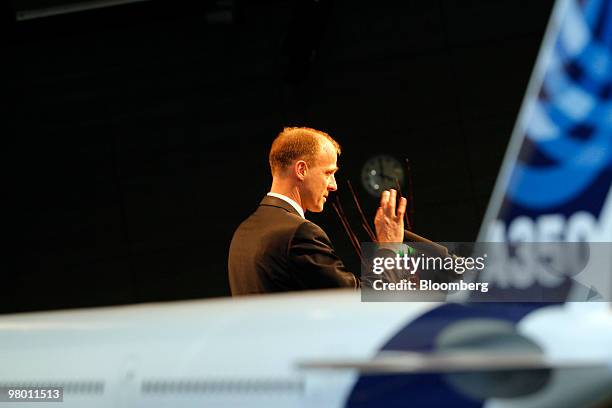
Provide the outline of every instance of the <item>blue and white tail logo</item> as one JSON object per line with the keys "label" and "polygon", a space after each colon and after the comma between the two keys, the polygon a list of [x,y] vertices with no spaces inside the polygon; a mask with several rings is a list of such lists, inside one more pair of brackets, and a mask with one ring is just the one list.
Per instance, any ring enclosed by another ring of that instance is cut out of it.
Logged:
{"label": "blue and white tail logo", "polygon": [[[526,95],[479,236],[479,241],[496,242],[509,242],[508,259],[517,266],[511,273],[492,272],[486,279],[506,291],[510,288],[537,289],[552,277],[534,271],[528,282],[522,277],[520,286],[517,271],[525,271],[524,264],[515,260],[513,243],[548,242],[612,242],[612,3],[608,0],[561,0],[556,3]],[[581,276],[565,279],[565,287],[595,288],[607,298],[607,292],[611,290],[609,273],[604,273],[602,265],[612,265],[612,259],[603,259],[600,255],[587,266]],[[596,248],[598,254],[606,253],[601,245]],[[593,299],[591,293],[580,298]]]}
{"label": "blue and white tail logo", "polygon": [[605,0],[564,0],[557,3],[529,86],[479,238],[484,241],[612,241],[612,67],[612,2]]}

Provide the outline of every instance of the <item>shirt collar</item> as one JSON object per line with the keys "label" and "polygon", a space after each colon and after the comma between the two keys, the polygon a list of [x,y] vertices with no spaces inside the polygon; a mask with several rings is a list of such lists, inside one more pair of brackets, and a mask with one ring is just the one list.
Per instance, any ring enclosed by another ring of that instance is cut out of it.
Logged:
{"label": "shirt collar", "polygon": [[290,198],[284,195],[272,192],[268,192],[267,195],[270,196],[275,197],[284,201],[290,204],[301,216],[301,217],[305,219],[305,215],[303,210],[298,203],[293,200]]}

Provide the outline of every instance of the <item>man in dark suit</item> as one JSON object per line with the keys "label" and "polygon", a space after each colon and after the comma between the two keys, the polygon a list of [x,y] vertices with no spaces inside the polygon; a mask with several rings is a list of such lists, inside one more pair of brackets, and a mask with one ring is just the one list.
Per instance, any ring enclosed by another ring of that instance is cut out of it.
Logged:
{"label": "man in dark suit", "polygon": [[[269,156],[269,161],[273,178],[271,190],[261,202],[257,210],[240,225],[234,234],[230,247],[228,266],[231,291],[233,296],[240,295],[343,287],[360,288],[360,281],[355,275],[347,271],[335,252],[327,235],[319,226],[305,219],[305,211],[321,212],[330,192],[338,189],[334,175],[337,170],[337,157],[340,153],[340,145],[325,132],[309,128],[285,128],[273,142]],[[402,243],[404,233],[403,218],[406,207],[406,198],[401,198],[396,212],[396,190],[382,192],[380,205],[375,217],[375,227],[379,243]]]}

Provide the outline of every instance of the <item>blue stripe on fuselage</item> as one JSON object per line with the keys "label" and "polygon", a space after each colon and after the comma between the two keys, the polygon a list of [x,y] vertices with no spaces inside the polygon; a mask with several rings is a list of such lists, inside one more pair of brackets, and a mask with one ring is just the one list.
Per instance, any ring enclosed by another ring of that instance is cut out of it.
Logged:
{"label": "blue stripe on fuselage", "polygon": [[[391,375],[361,375],[355,384],[346,402],[346,407],[409,407],[414,408],[440,406],[465,407],[481,407],[484,402],[472,399],[456,390],[439,374],[395,374]],[[432,310],[409,323],[389,340],[380,351],[401,351],[430,352],[435,350],[436,339],[443,330],[456,322],[467,319],[494,319],[509,322],[515,325],[529,313],[541,307],[552,305],[537,303],[475,303],[471,304],[445,304]]]}

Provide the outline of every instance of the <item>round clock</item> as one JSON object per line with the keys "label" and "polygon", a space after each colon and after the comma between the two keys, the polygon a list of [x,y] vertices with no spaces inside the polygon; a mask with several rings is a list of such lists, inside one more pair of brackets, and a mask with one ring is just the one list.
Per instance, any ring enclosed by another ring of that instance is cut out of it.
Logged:
{"label": "round clock", "polygon": [[376,197],[380,197],[382,191],[392,188],[397,189],[397,181],[401,186],[404,181],[404,170],[401,162],[392,156],[382,154],[371,157],[364,163],[361,174],[361,179],[364,187],[367,192]]}

